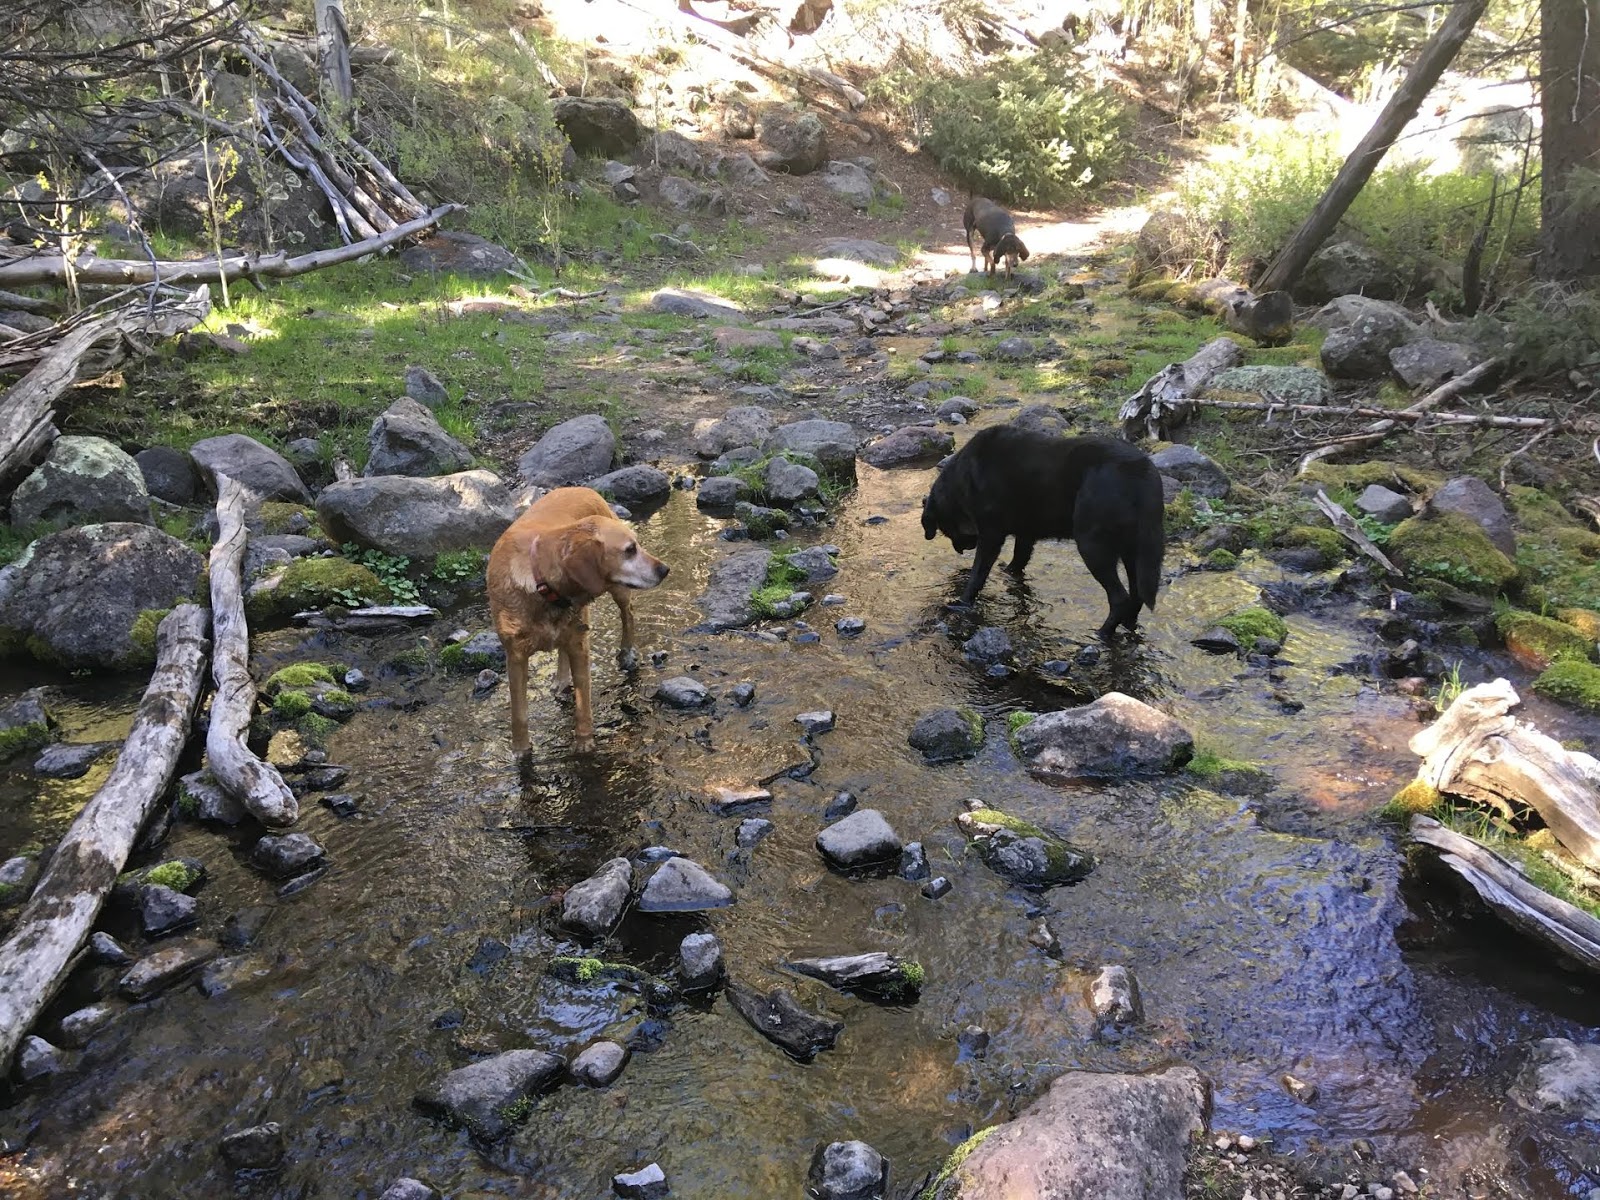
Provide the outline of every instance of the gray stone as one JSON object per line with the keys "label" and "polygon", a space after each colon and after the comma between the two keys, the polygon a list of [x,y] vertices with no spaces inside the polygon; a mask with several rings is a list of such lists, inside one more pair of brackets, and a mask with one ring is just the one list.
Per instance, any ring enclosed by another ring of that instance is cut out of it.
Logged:
{"label": "gray stone", "polygon": [[441,1200],[441,1195],[436,1189],[414,1178],[402,1177],[390,1185],[380,1196],[378,1200]]}
{"label": "gray stone", "polygon": [[1004,339],[995,346],[992,352],[996,358],[1013,361],[1023,361],[1033,358],[1037,352],[1034,343],[1025,337],[1013,336]]}
{"label": "gray stone", "polygon": [[750,490],[744,481],[736,476],[726,475],[706,479],[699,486],[697,496],[697,505],[702,508],[713,509],[730,509]]}
{"label": "gray stone", "polygon": [[1410,389],[1432,388],[1448,379],[1466,373],[1478,360],[1468,349],[1460,345],[1429,338],[1424,338],[1394,348],[1387,356],[1387,365],[1400,382]]}
{"label": "gray stone", "polygon": [[930,1200],[1011,1200],[1020,1194],[1044,1197],[1102,1197],[1120,1200],[1164,1200],[1183,1195],[1182,1182],[1190,1139],[1203,1131],[1208,1092],[1202,1077],[1189,1066],[1175,1066],[1158,1073],[1140,1075],[1071,1071],[1057,1077],[1046,1094],[988,1136],[930,1194]]}
{"label": "gray stone", "polygon": [[467,468],[472,462],[472,453],[465,445],[445,431],[428,408],[415,399],[403,398],[393,403],[375,419],[369,433],[369,459],[362,473],[367,477],[388,475],[433,476],[449,474]]}
{"label": "gray stone", "polygon": [[276,878],[285,878],[300,874],[318,864],[325,858],[325,850],[306,833],[295,832],[283,835],[267,835],[259,839],[252,850],[252,861],[259,869]]}
{"label": "gray stone", "polygon": [[1433,513],[1456,513],[1479,525],[1493,544],[1509,558],[1516,558],[1516,541],[1510,517],[1502,500],[1481,480],[1475,477],[1465,476],[1449,480],[1428,499],[1428,510]]}
{"label": "gray stone", "polygon": [[1324,405],[1330,402],[1332,395],[1328,379],[1319,369],[1300,366],[1245,366],[1226,369],[1213,376],[1205,390],[1205,396],[1213,398],[1242,398],[1310,405]]}
{"label": "gray stone", "polygon": [[994,809],[979,807],[959,815],[957,821],[964,834],[972,838],[974,847],[989,868],[1013,883],[1030,888],[1045,888],[1075,883],[1086,877],[1095,867],[1093,855],[1043,829]]}
{"label": "gray stone", "polygon": [[794,463],[782,457],[775,457],[769,461],[763,476],[763,484],[767,501],[780,507],[789,508],[803,501],[816,499],[820,483],[817,473],[802,464]]}
{"label": "gray stone", "polygon": [[145,884],[139,888],[138,901],[142,930],[149,937],[157,937],[197,923],[198,918],[198,900],[164,885]]}
{"label": "gray stone", "polygon": [[679,176],[669,175],[660,179],[657,188],[657,195],[660,201],[668,207],[681,212],[712,210],[716,205],[720,195]]}
{"label": "gray stone", "polygon": [[677,676],[663,681],[656,689],[655,698],[671,707],[681,709],[691,709],[703,707],[712,703],[712,697],[708,689],[698,681],[688,676]]}
{"label": "gray stone", "polygon": [[1179,444],[1164,448],[1150,457],[1160,474],[1173,479],[1196,496],[1212,499],[1225,498],[1231,490],[1231,482],[1225,471],[1215,462],[1192,446]]}
{"label": "gray stone", "polygon": [[740,153],[727,160],[723,166],[723,174],[734,186],[744,189],[752,189],[763,188],[771,184],[771,176],[747,153]]}
{"label": "gray stone", "polygon": [[889,1162],[868,1144],[858,1141],[847,1141],[817,1147],[808,1172],[808,1196],[821,1200],[881,1200],[888,1194]]}
{"label": "gray stone", "polygon": [[741,849],[752,849],[775,831],[774,823],[764,818],[753,817],[742,820],[737,828],[735,837],[736,845]]}
{"label": "gray stone", "polygon": [[59,1039],[63,1045],[73,1048],[79,1048],[88,1044],[98,1032],[110,1025],[124,1010],[125,1006],[115,1001],[101,1001],[77,1010],[62,1018],[59,1027]]}
{"label": "gray stone", "polygon": [[785,562],[791,567],[804,574],[805,582],[811,583],[824,581],[833,578],[838,572],[838,568],[826,550],[820,546],[812,546],[785,556]]}
{"label": "gray stone", "polygon": [[840,237],[824,239],[817,244],[817,254],[819,258],[843,259],[883,268],[892,268],[898,265],[900,258],[899,250],[887,244],[867,239]]}
{"label": "gray stone", "polygon": [[769,550],[756,548],[738,552],[721,559],[712,566],[707,588],[696,601],[705,617],[704,627],[713,631],[742,628],[757,619],[751,600],[752,593],[763,586],[772,556]]}
{"label": "gray stone", "polygon": [[270,448],[244,434],[227,434],[195,442],[190,453],[208,487],[215,494],[217,475],[225,475],[238,481],[257,501],[282,501],[306,504],[312,499],[304,483],[286,459]]}
{"label": "gray stone", "polygon": [[37,641],[58,665],[69,668],[118,669],[146,665],[153,660],[153,646],[136,644],[131,634],[142,611],[169,609],[195,595],[205,563],[196,552],[177,539],[146,524],[110,523],[68,529],[39,539],[14,563],[0,571],[0,628]]}
{"label": "gray stone", "polygon": [[1066,436],[1072,432],[1072,425],[1059,410],[1047,404],[1036,404],[1025,407],[1014,416],[1009,424],[1045,436]]}
{"label": "gray stone", "polygon": [[902,428],[869,444],[861,451],[861,459],[879,469],[926,463],[937,460],[954,450],[954,438],[949,432],[930,426],[913,425]]}
{"label": "gray stone", "polygon": [[837,990],[894,1002],[914,1002],[920,991],[922,977],[921,966],[881,950],[856,954],[826,956],[787,960],[783,965],[791,971],[820,981]]}
{"label": "gray stone", "polygon": [[1119,1025],[1135,1023],[1143,1020],[1143,1008],[1137,981],[1124,965],[1105,965],[1089,985],[1089,1002],[1091,1009],[1102,1022]]}
{"label": "gray stone", "polygon": [[[738,447],[759,445],[770,436],[775,424],[772,414],[765,408],[758,406],[740,406],[732,408],[717,418],[706,418],[696,422],[693,432],[696,452],[702,458],[714,458]],[[712,332],[714,337],[733,333],[757,335],[768,332],[741,329],[737,327],[724,327]]]}
{"label": "gray stone", "polygon": [[694,143],[682,134],[671,130],[656,132],[639,147],[638,158],[641,163],[659,168],[663,172],[687,175],[700,175],[704,169],[704,162]]}
{"label": "gray stone", "polygon": [[1384,377],[1389,373],[1391,352],[1415,335],[1415,326],[1410,320],[1374,306],[1352,321],[1329,331],[1321,347],[1320,358],[1324,370],[1334,378],[1371,379]]}
{"label": "gray stone", "polygon": [[809,112],[773,107],[762,113],[758,125],[758,137],[765,149],[760,160],[763,165],[793,175],[802,175],[817,170],[827,159],[827,141],[825,128],[819,118]]}
{"label": "gray stone", "polygon": [[472,1132],[472,1134],[491,1142],[510,1132],[518,1102],[531,1098],[559,1079],[566,1067],[561,1057],[527,1048],[505,1052],[455,1070],[418,1092],[414,1098],[418,1106]]}
{"label": "gray stone", "polygon": [[179,793],[180,807],[199,821],[230,826],[237,826],[247,814],[242,804],[218,785],[207,771],[200,770],[179,779]]}
{"label": "gray stone", "polygon": [[1386,524],[1395,524],[1413,515],[1412,505],[1407,497],[1381,485],[1373,484],[1367,487],[1355,502],[1355,506],[1360,512]]}
{"label": "gray stone", "polygon": [[1594,1122],[1600,1121],[1600,1044],[1580,1044],[1564,1038],[1544,1038],[1533,1042],[1528,1049],[1526,1059],[1511,1089],[1511,1097],[1519,1106],[1530,1111],[1555,1113],[1567,1119]]}
{"label": "gray stone", "polygon": [[1306,321],[1307,326],[1325,331],[1331,331],[1337,328],[1358,323],[1369,318],[1375,318],[1386,324],[1395,324],[1406,328],[1406,342],[1421,335],[1422,328],[1404,307],[1394,302],[1356,294],[1345,294],[1331,299]]}
{"label": "gray stone", "polygon": [[786,424],[776,429],[762,448],[769,453],[792,451],[808,455],[817,460],[826,471],[853,474],[856,447],[860,439],[855,429],[846,423],[819,419],[811,419]]}
{"label": "gray stone", "polygon": [[693,990],[703,990],[714,986],[720,981],[724,969],[722,948],[719,940],[712,933],[700,932],[687,935],[680,944],[679,955],[679,977],[684,987]]}
{"label": "gray stone", "polygon": [[219,954],[221,949],[215,941],[190,938],[169,944],[141,959],[122,976],[118,984],[121,994],[133,1001],[146,1000],[181,982]]}
{"label": "gray stone", "polygon": [[603,1040],[590,1045],[575,1058],[570,1067],[571,1077],[577,1082],[586,1086],[598,1088],[607,1086],[620,1077],[629,1060],[629,1051],[614,1041]]}
{"label": "gray stone", "polygon": [[150,522],[150,498],[143,475],[135,459],[110,442],[97,437],[62,436],[54,442],[46,459],[18,485],[11,499],[11,524],[15,530],[108,522]]}
{"label": "gray stone", "polygon": [[1169,716],[1123,693],[1109,692],[1088,705],[1041,715],[1015,732],[1017,750],[1031,770],[1045,775],[1070,778],[1165,773],[1181,768],[1193,754],[1193,737]]}
{"label": "gray stone", "polygon": [[613,1176],[612,1183],[614,1193],[625,1200],[666,1200],[670,1193],[664,1173],[657,1163],[653,1162],[638,1170],[630,1173],[621,1173]]}
{"label": "gray stone", "polygon": [[667,912],[692,912],[727,907],[735,902],[732,892],[698,864],[686,858],[675,857],[662,864],[646,884],[639,902],[639,911],[646,913]]}
{"label": "gray stone", "polygon": [[663,503],[671,494],[671,480],[665,473],[654,467],[646,465],[632,465],[589,480],[588,485],[609,499],[628,505],[642,508]]}
{"label": "gray stone", "polygon": [[133,957],[114,937],[103,931],[96,931],[90,938],[90,949],[97,961],[108,965],[119,966],[126,966],[131,964]]}
{"label": "gray stone", "polygon": [[591,98],[564,96],[556,99],[552,106],[555,121],[565,134],[575,150],[582,154],[615,156],[626,153],[640,141],[641,130],[634,112],[622,101],[610,98]]}
{"label": "gray stone", "polygon": [[823,185],[858,211],[866,211],[870,206],[875,194],[873,178],[867,171],[854,163],[838,161],[830,161],[822,176]]}
{"label": "gray stone", "polygon": [[902,850],[902,842],[881,812],[875,809],[861,809],[819,831],[815,842],[817,849],[830,864],[839,868],[848,869],[896,861]]}
{"label": "gray stone", "polygon": [[653,311],[698,318],[739,319],[746,315],[742,309],[733,302],[712,295],[674,288],[662,288],[650,297],[649,306]]}
{"label": "gray stone", "polygon": [[449,396],[445,386],[429,368],[412,364],[406,368],[404,375],[404,388],[406,396],[430,409],[436,409],[448,402]]}
{"label": "gray stone", "polygon": [[1013,647],[1009,636],[1004,629],[991,626],[982,628],[963,643],[963,652],[969,660],[982,664],[1002,662],[1009,660],[1013,653]]}
{"label": "gray stone", "polygon": [[249,537],[241,566],[242,577],[247,583],[275,568],[286,567],[293,559],[317,553],[326,546],[324,542],[298,534],[254,535]]}
{"label": "gray stone", "polygon": [[858,797],[853,793],[847,790],[841,790],[832,796],[824,809],[823,816],[824,821],[830,822],[835,821],[856,811],[859,805]]}
{"label": "gray stone", "polygon": [[182,506],[190,505],[196,499],[199,479],[193,459],[185,452],[167,446],[154,446],[138,452],[134,457],[149,495],[165,502]]}
{"label": "gray stone", "polygon": [[508,271],[518,269],[521,265],[516,255],[504,247],[471,233],[453,230],[436,232],[401,251],[399,257],[400,265],[410,271],[427,275],[447,274],[482,280],[498,280]]}
{"label": "gray stone", "polygon": [[619,919],[631,893],[632,869],[629,859],[618,857],[605,862],[593,875],[568,889],[563,900],[561,923],[591,937],[597,937],[609,932]]}
{"label": "gray stone", "polygon": [[1356,293],[1381,299],[1393,299],[1397,293],[1398,281],[1393,271],[1377,252],[1354,242],[1342,240],[1325,244],[1310,260],[1292,289],[1295,297],[1300,303],[1322,303],[1337,297]]}
{"label": "gray stone", "polygon": [[866,625],[864,619],[857,617],[846,617],[838,620],[835,624],[835,630],[842,637],[856,637],[865,631]]}
{"label": "gray stone", "polygon": [[981,722],[973,713],[953,708],[941,708],[926,714],[917,720],[908,737],[911,746],[931,762],[941,762],[970,756],[978,752],[983,743],[983,731]]}
{"label": "gray stone", "polygon": [[1213,626],[1190,640],[1192,644],[1208,653],[1219,654],[1238,653],[1242,646],[1235,634],[1221,626]]}
{"label": "gray stone", "polygon": [[763,995],[733,980],[727,987],[728,1002],[759,1033],[799,1061],[809,1061],[822,1051],[832,1048],[844,1027],[843,1023],[813,1014],[801,1008],[786,990],[779,988]]}
{"label": "gray stone", "polygon": [[17,1053],[16,1072],[23,1083],[32,1083],[59,1073],[63,1066],[59,1049],[36,1035],[28,1035],[23,1041]]}
{"label": "gray stone", "polygon": [[957,415],[964,417],[971,417],[979,411],[979,405],[972,399],[962,396],[952,396],[940,403],[936,410],[936,415],[942,418]]}
{"label": "gray stone", "polygon": [[227,1135],[221,1139],[219,1149],[226,1162],[236,1170],[272,1170],[281,1164],[287,1151],[280,1124],[269,1122]]}
{"label": "gray stone", "polygon": [[517,514],[511,497],[500,479],[488,471],[476,470],[432,478],[382,476],[335,482],[318,494],[317,513],[323,526],[337,541],[352,541],[390,553],[418,559],[470,547],[489,549]]}
{"label": "gray stone", "polygon": [[587,414],[560,423],[548,430],[533,447],[522,455],[518,462],[519,475],[531,486],[552,488],[581,483],[610,470],[616,450],[615,434],[600,414]]}
{"label": "gray stone", "polygon": [[110,742],[81,744],[60,744],[48,747],[35,761],[32,768],[34,773],[47,778],[60,779],[75,779],[86,775],[93,763],[118,744]]}
{"label": "gray stone", "polygon": [[836,720],[834,712],[830,710],[819,710],[799,713],[794,720],[800,725],[805,736],[810,737],[830,732],[835,728]]}

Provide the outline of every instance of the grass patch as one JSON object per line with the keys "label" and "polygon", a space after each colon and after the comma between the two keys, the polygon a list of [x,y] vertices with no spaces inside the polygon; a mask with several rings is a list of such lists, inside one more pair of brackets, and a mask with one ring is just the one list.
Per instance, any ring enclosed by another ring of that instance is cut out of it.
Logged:
{"label": "grass patch", "polygon": [[1534,680],[1533,687],[1536,693],[1549,699],[1591,713],[1600,713],[1600,667],[1586,661],[1561,660],[1555,662]]}
{"label": "grass patch", "polygon": [[1536,887],[1600,919],[1600,895],[1579,887],[1564,873],[1548,861],[1535,843],[1549,838],[1547,831],[1540,830],[1526,837],[1520,836],[1499,817],[1481,810],[1447,803],[1432,813],[1442,824],[1512,861]]}

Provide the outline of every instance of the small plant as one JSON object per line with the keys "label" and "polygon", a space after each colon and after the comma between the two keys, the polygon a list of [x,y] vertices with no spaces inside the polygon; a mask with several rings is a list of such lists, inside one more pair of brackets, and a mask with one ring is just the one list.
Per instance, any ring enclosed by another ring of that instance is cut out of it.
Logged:
{"label": "small plant", "polygon": [[472,580],[483,574],[487,561],[487,556],[483,551],[471,548],[457,551],[448,551],[436,556],[430,574],[433,579],[447,583],[458,583]]}
{"label": "small plant", "polygon": [[201,876],[201,872],[179,860],[169,860],[149,870],[144,876],[143,883],[155,886],[164,886],[183,893],[198,882]]}
{"label": "small plant", "polygon": [[1211,783],[1226,774],[1237,772],[1254,772],[1259,769],[1253,763],[1228,757],[1213,747],[1203,746],[1196,748],[1192,757],[1186,766],[1186,770],[1197,778]]}
{"label": "small plant", "polygon": [[798,585],[807,581],[805,572],[793,566],[782,556],[774,555],[769,563],[765,584],[751,594],[752,607],[758,617],[765,619],[775,619],[778,615],[780,607],[796,590]]}
{"label": "small plant", "polygon": [[408,557],[390,554],[376,549],[363,549],[352,543],[347,543],[341,549],[346,558],[368,568],[388,589],[394,604],[411,605],[420,603],[421,596],[417,584],[406,574],[412,563]]}
{"label": "small plant", "polygon": [[1024,711],[1013,711],[1007,715],[1006,721],[1008,734],[1013,736],[1021,729],[1036,719],[1036,714]]}
{"label": "small plant", "polygon": [[1448,709],[1466,688],[1461,673],[1462,663],[1458,660],[1452,664],[1431,694],[1429,698],[1435,709],[1441,713]]}
{"label": "small plant", "polygon": [[980,1145],[992,1134],[996,1132],[1001,1126],[995,1125],[976,1132],[952,1151],[938,1172],[919,1196],[918,1200],[935,1200],[941,1189]]}

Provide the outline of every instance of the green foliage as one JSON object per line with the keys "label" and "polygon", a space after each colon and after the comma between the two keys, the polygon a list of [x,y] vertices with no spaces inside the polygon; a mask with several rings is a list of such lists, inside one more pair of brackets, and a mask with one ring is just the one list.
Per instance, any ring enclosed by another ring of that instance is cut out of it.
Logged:
{"label": "green foliage", "polygon": [[1449,708],[1466,688],[1461,673],[1462,664],[1459,660],[1454,662],[1430,695],[1430,699],[1436,710],[1442,713]]}
{"label": "green foliage", "polygon": [[0,566],[6,566],[16,561],[38,536],[34,530],[18,530],[6,525],[0,525]]}
{"label": "green foliage", "polygon": [[1233,552],[1225,548],[1219,547],[1208,554],[1203,562],[1209,570],[1222,571],[1232,570],[1238,564],[1238,556]]}
{"label": "green foliage", "polygon": [[200,880],[202,872],[178,860],[169,860],[152,868],[144,875],[143,882],[150,885],[168,887],[176,891],[185,892]]}
{"label": "green foliage", "polygon": [[1347,557],[1348,545],[1338,531],[1325,526],[1295,525],[1279,533],[1275,540],[1280,547],[1307,547],[1317,551],[1324,567],[1332,566]]}
{"label": "green foliage", "polygon": [[336,680],[330,667],[321,663],[307,662],[288,665],[273,673],[262,686],[262,691],[270,697],[284,689],[302,690],[320,684],[332,684]]}
{"label": "green foliage", "polygon": [[1127,149],[1128,114],[1121,100],[1110,89],[1097,89],[1074,60],[1064,53],[1042,50],[1023,57],[1005,59],[964,77],[927,70],[904,70],[883,74],[872,86],[877,99],[905,114],[917,143],[936,158],[942,168],[966,184],[1000,200],[1053,203],[1108,179]]}
{"label": "green foliage", "polygon": [[356,607],[366,604],[390,602],[390,589],[366,566],[341,558],[303,557],[292,560],[278,586],[247,601],[247,612],[253,620],[333,605]]}
{"label": "green foliage", "polygon": [[1411,577],[1437,580],[1476,593],[1492,596],[1517,578],[1517,568],[1488,538],[1482,529],[1468,518],[1456,513],[1441,513],[1430,519],[1413,517],[1394,527],[1389,544],[1391,555]]}
{"label": "green foliage", "polygon": [[140,612],[136,617],[128,635],[140,660],[153,663],[156,656],[156,646],[159,627],[162,620],[170,613],[172,609],[147,609]]}
{"label": "green foliage", "polygon": [[1600,713],[1600,668],[1587,661],[1564,659],[1555,662],[1536,678],[1533,685],[1535,692],[1549,699],[1592,713]]}
{"label": "green foliage", "polygon": [[273,700],[272,707],[274,715],[286,721],[293,721],[311,712],[313,699],[303,691],[285,689],[278,692]]}
{"label": "green foliage", "polygon": [[1018,710],[1008,714],[1006,720],[1008,734],[1013,734],[1036,719],[1037,714]]}
{"label": "green foliage", "polygon": [[4,761],[17,755],[46,745],[49,740],[48,726],[40,721],[0,730],[0,761]]}
{"label": "green foliage", "polygon": [[1209,782],[1215,781],[1227,773],[1238,772],[1253,772],[1258,769],[1255,764],[1247,761],[1230,758],[1214,747],[1208,746],[1197,746],[1192,757],[1185,768],[1189,773],[1202,780]]}
{"label": "green foliage", "polygon": [[1440,805],[1433,815],[1449,828],[1480,843],[1489,849],[1513,861],[1531,883],[1557,898],[1582,909],[1592,916],[1600,918],[1600,896],[1591,891],[1577,887],[1567,875],[1551,864],[1533,843],[1543,839],[1544,830],[1524,839],[1499,815],[1447,803]]}
{"label": "green foliage", "polygon": [[417,584],[406,574],[412,563],[407,556],[393,555],[377,549],[363,549],[352,543],[347,543],[341,549],[346,558],[365,567],[382,582],[390,597],[389,603],[409,605],[420,603],[420,593]]}
{"label": "green foliage", "polygon": [[1504,339],[1514,360],[1540,375],[1590,369],[1600,363],[1600,289],[1541,282],[1521,290],[1490,317],[1479,322],[1481,334],[1496,340]]}
{"label": "green foliage", "polygon": [[1258,638],[1265,638],[1282,643],[1288,638],[1288,628],[1280,616],[1262,607],[1254,606],[1237,612],[1221,619],[1216,623],[1230,632],[1246,647],[1251,647]]}
{"label": "green foliage", "polygon": [[433,579],[448,583],[458,583],[473,580],[484,574],[488,555],[482,550],[470,548],[456,551],[448,551],[436,556],[430,574]]}

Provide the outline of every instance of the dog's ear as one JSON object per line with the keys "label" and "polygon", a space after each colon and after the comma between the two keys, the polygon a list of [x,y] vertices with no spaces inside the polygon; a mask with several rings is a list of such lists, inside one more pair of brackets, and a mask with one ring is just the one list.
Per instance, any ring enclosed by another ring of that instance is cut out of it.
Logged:
{"label": "dog's ear", "polygon": [[606,560],[607,550],[602,540],[590,529],[580,525],[568,531],[561,539],[561,570],[572,589],[595,598],[608,591],[611,585]]}
{"label": "dog's ear", "polygon": [[922,515],[922,524],[926,540],[934,540],[938,534],[938,524],[937,517],[933,509],[931,493],[924,501]]}

